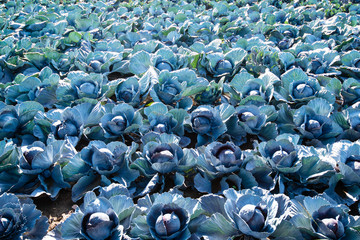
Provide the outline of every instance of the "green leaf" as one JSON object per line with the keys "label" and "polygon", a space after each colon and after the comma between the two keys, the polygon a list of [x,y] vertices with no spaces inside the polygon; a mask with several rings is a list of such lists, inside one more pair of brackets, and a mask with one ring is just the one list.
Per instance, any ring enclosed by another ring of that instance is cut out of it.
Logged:
{"label": "green leaf", "polygon": [[181,14],[177,14],[174,19],[176,23],[177,22],[184,22],[187,18],[187,16],[183,13],[179,13]]}
{"label": "green leaf", "polygon": [[207,89],[207,86],[200,86],[194,85],[196,86],[192,86],[185,89],[183,93],[183,96],[189,96],[194,95],[203,91]]}
{"label": "green leaf", "polygon": [[268,140],[276,138],[276,135],[277,137],[279,133],[278,133],[276,124],[274,123],[267,123],[261,130],[260,135],[266,139],[267,140]]}
{"label": "green leaf", "polygon": [[138,52],[131,57],[130,60],[129,70],[133,73],[137,75],[139,75],[144,73],[148,70],[151,65],[151,58],[150,54],[142,50]]}
{"label": "green leaf", "polygon": [[316,114],[321,115],[328,117],[329,117],[331,112],[332,112],[333,108],[333,106],[326,100],[322,98],[316,98],[312,100],[306,105],[309,107],[313,110]]}
{"label": "green leaf", "polygon": [[77,183],[73,186],[72,191],[72,201],[75,202],[81,199],[87,191],[89,191],[96,186],[95,184],[96,180],[96,176],[92,173],[89,174],[91,175],[81,177]]}
{"label": "green leaf", "polygon": [[76,43],[80,41],[82,37],[82,34],[78,32],[72,32],[69,34],[69,38],[71,41]]}
{"label": "green leaf", "polygon": [[354,230],[355,228],[355,230],[360,232],[360,226],[356,227],[353,227]]}
{"label": "green leaf", "polygon": [[289,90],[289,86],[291,82],[298,81],[302,81],[306,82],[308,79],[308,77],[306,73],[299,68],[294,68],[286,72],[281,76],[281,80],[283,81],[283,85],[286,90]]}
{"label": "green leaf", "polygon": [[147,115],[147,116],[151,113],[156,113],[154,112],[158,113],[165,114],[168,112],[167,106],[160,102],[154,102],[156,103],[152,103],[148,108],[147,106],[144,110],[145,115]]}
{"label": "green leaf", "polygon": [[223,104],[219,106],[219,109],[222,120],[225,122],[235,113],[235,109],[232,105],[228,104]]}
{"label": "green leaf", "polygon": [[176,133],[177,131],[182,135],[184,131],[183,128],[183,123],[187,115],[187,111],[183,109],[173,109],[169,111],[170,115],[171,113],[177,121],[177,124],[174,130]]}
{"label": "green leaf", "polygon": [[193,68],[197,68],[198,62],[201,54],[196,54],[192,60],[190,64],[191,67]]}
{"label": "green leaf", "polygon": [[238,231],[234,228],[232,224],[226,220],[226,219],[223,215],[219,213],[214,213],[211,218],[206,221],[202,224],[201,225],[198,230],[199,233],[204,235],[213,237],[217,239],[226,239],[223,237],[229,237],[235,235]]}
{"label": "green leaf", "polygon": [[79,212],[77,212],[72,214],[71,214],[69,218],[61,225],[60,226],[60,230],[62,234],[62,237],[71,239],[76,238],[81,238],[82,236],[81,231],[80,233],[81,227],[81,222],[83,217],[83,213]]}
{"label": "green leaf", "polygon": [[46,57],[44,54],[36,52],[29,52],[23,55],[30,61],[30,62],[36,66],[36,67],[41,69],[45,63]]}
{"label": "green leaf", "polygon": [[341,61],[344,65],[351,67],[354,65],[352,65],[354,61],[355,60],[360,58],[360,52],[356,51],[357,50],[353,50],[347,53],[342,56]]}
{"label": "green leaf", "polygon": [[22,102],[18,107],[18,112],[19,116],[20,124],[24,124],[33,119],[34,117],[39,111],[44,112],[44,108],[43,107],[40,103],[33,101]]}
{"label": "green leaf", "polygon": [[360,237],[360,227],[354,227],[352,228],[347,228],[346,231],[345,236],[341,239],[348,240],[359,239]]}
{"label": "green leaf", "polygon": [[340,112],[336,112],[331,115],[331,119],[332,119],[344,129],[349,129],[350,127],[350,125],[344,115]]}
{"label": "green leaf", "polygon": [[153,67],[149,67],[149,68],[142,77],[138,80],[140,87],[140,93],[142,94],[146,93],[151,86],[159,81],[158,78],[159,77],[157,73]]}
{"label": "green leaf", "polygon": [[324,86],[329,90],[337,95],[339,95],[340,91],[341,91],[342,85],[341,81],[335,78],[332,78],[324,76],[318,76],[317,78],[321,85]]}
{"label": "green leaf", "polygon": [[168,36],[169,33],[173,31],[176,31],[177,28],[173,26],[171,27],[170,27],[167,29],[162,31],[162,33],[164,36]]}

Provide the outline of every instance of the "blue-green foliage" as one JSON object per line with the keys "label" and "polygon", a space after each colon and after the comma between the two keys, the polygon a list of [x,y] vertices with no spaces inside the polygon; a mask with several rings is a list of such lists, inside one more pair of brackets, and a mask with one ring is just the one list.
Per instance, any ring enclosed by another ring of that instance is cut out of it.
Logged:
{"label": "blue-green foliage", "polygon": [[72,201],[80,206],[43,239],[127,240],[132,239],[182,240],[261,239],[360,239],[359,205],[360,201],[360,42],[359,34],[360,10],[359,0],[340,1],[210,0],[134,1],[76,0],[0,1],[0,195],[0,239],[42,239],[48,226],[29,198],[44,209],[43,200],[49,197],[53,202],[69,192]]}
{"label": "blue-green foliage", "polygon": [[118,184],[113,184],[109,186],[101,189],[100,195],[96,196],[94,192],[89,192],[85,195],[83,204],[62,224],[60,229],[63,239],[69,239],[84,238],[88,240],[107,239],[124,239],[128,226],[128,222],[132,219],[133,215],[137,208],[130,197],[130,195],[125,186]]}
{"label": "blue-green foliage", "polygon": [[46,235],[47,229],[49,225],[47,222],[47,218],[41,215],[41,211],[35,208],[36,207],[30,199],[24,200],[19,199],[13,194],[4,193],[0,195],[0,214],[1,218],[0,229],[0,239],[12,239],[16,240],[25,239],[42,239]]}

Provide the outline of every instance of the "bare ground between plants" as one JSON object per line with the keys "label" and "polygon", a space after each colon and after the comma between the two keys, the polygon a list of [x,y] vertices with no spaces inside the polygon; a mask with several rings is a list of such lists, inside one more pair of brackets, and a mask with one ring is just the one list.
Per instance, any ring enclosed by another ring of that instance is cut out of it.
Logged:
{"label": "bare ground between plants", "polygon": [[76,208],[77,205],[71,200],[71,191],[69,190],[62,190],[60,193],[58,198],[54,201],[51,200],[51,199],[44,195],[40,197],[33,199],[33,200],[37,207],[37,209],[41,210],[43,215],[47,217],[48,217],[50,226],[49,227],[48,231],[52,230],[58,225],[64,221],[73,213]]}

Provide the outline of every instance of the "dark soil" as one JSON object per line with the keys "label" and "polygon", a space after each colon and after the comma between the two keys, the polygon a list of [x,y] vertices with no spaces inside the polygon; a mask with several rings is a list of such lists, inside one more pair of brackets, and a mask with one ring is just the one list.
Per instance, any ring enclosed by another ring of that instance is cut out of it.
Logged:
{"label": "dark soil", "polygon": [[61,190],[61,191],[58,198],[54,201],[53,201],[45,195],[38,197],[34,199],[33,200],[37,207],[37,209],[41,210],[43,215],[47,217],[48,217],[50,226],[49,227],[48,231],[49,231],[53,230],[56,226],[62,222],[67,218],[73,213],[77,206],[77,205],[72,202],[71,197],[71,190]]}

